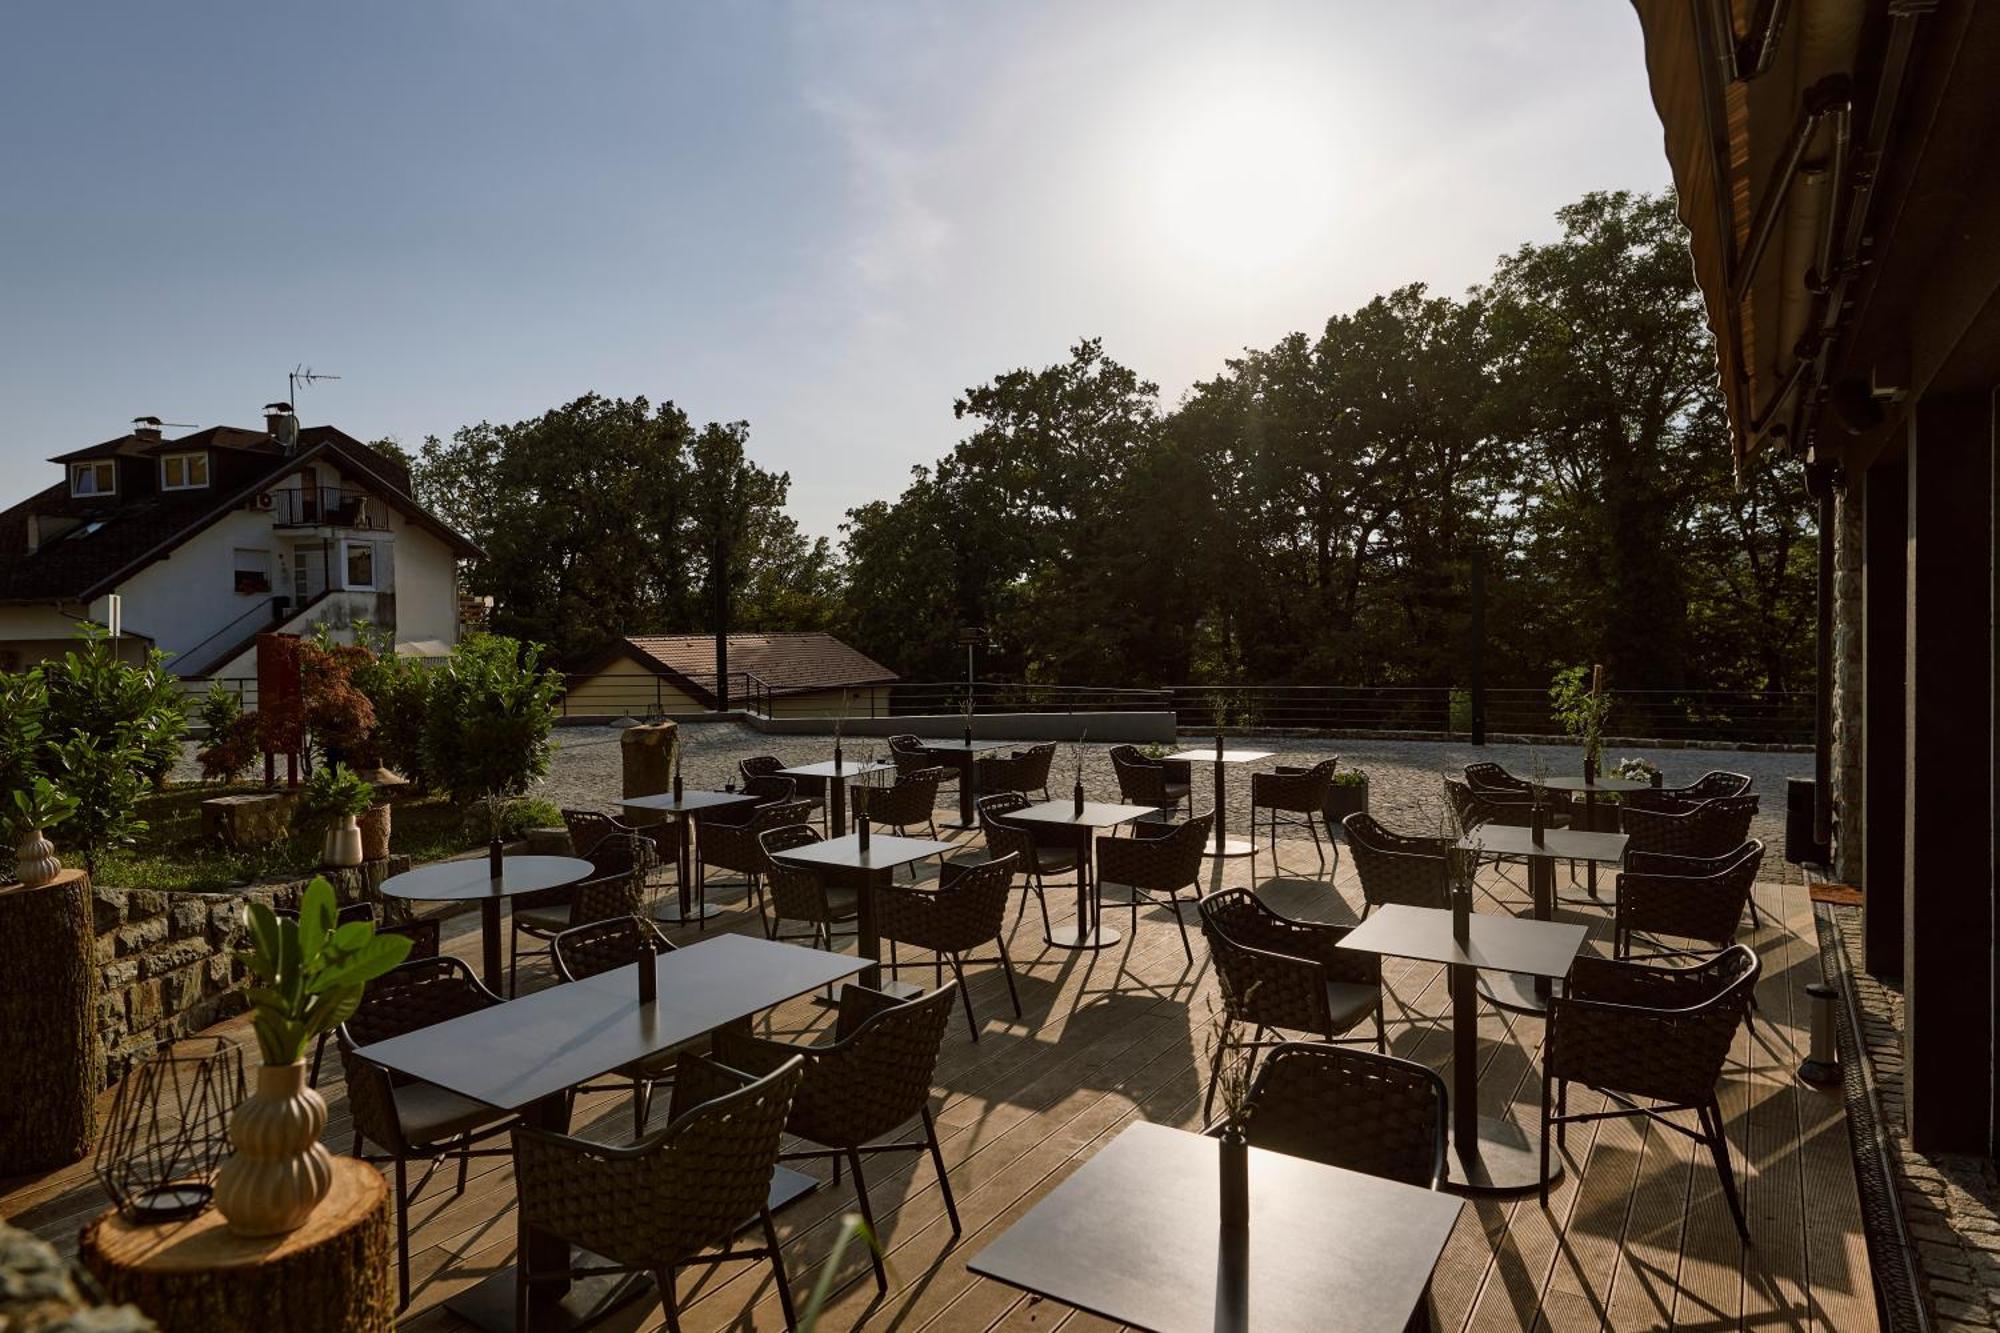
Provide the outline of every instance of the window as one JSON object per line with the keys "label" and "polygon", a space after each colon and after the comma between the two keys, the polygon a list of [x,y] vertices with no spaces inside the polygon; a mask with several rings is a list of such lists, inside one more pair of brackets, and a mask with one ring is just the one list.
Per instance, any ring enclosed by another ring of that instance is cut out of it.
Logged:
{"label": "window", "polygon": [[267,594],[272,588],[268,551],[259,549],[237,548],[233,552],[234,590],[239,595]]}
{"label": "window", "polygon": [[371,590],[375,588],[375,552],[373,543],[349,541],[343,543],[343,562],[346,588],[352,590]]}
{"label": "window", "polygon": [[102,461],[72,464],[70,474],[72,495],[76,497],[102,496],[116,494],[116,467],[114,461]]}
{"label": "window", "polygon": [[168,454],[161,459],[161,486],[163,490],[174,490],[204,488],[208,486],[208,457],[205,453]]}

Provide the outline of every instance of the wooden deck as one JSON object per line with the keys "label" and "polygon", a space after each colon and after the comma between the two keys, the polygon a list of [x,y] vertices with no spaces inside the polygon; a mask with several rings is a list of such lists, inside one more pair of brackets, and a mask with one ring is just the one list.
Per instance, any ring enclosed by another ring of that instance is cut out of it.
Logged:
{"label": "wooden deck", "polygon": [[[1820,975],[1805,887],[1760,885],[1765,926],[1745,935],[1764,959],[1755,1032],[1740,1033],[1721,1096],[1756,1244],[1739,1244],[1710,1166],[1683,1137],[1636,1120],[1608,1120],[1572,1127],[1564,1172],[1545,1209],[1536,1198],[1469,1204],[1432,1284],[1437,1328],[1782,1328],[1871,1331],[1877,1323],[1840,1098],[1791,1078],[1807,1038],[1806,984]],[[956,1014],[938,1071],[935,1107],[966,1233],[954,1246],[927,1160],[879,1158],[870,1185],[891,1272],[892,1294],[879,1302],[863,1256],[848,1254],[821,1327],[903,1330],[1092,1329],[1106,1322],[970,1275],[964,1261],[1134,1118],[1197,1127],[1203,1089],[1201,1048],[1214,981],[1197,932],[1190,964],[1167,913],[1106,910],[1127,940],[1098,956],[1045,949],[1033,903],[1012,937],[1027,1017],[1014,1022],[998,970],[980,965],[972,982],[983,1038],[975,1045]],[[458,1197],[443,1179],[412,1207],[415,1297],[403,1327],[438,1331],[465,1328],[440,1303],[509,1261],[514,1239],[510,1169],[492,1158]],[[1480,1021],[1483,1111],[1511,1110],[1533,1133],[1541,1022],[1487,1010]],[[767,1265],[737,1265],[681,1277],[685,1329],[782,1328]],[[1450,1073],[1441,968],[1389,962],[1391,1048]],[[67,1247],[102,1203],[85,1163],[41,1180],[5,1182],[0,1214]],[[1317,873],[1311,844],[1285,843],[1281,875],[1261,856],[1259,889],[1283,911],[1345,923],[1361,902],[1345,861],[1333,881]],[[813,1286],[852,1194],[843,1185],[807,1197],[778,1217],[794,1287],[801,1297]],[[584,1098],[576,1116],[583,1133],[623,1142],[630,1136],[629,1101],[610,1092]],[[829,1011],[801,1000],[769,1016],[771,1031],[796,1035],[826,1027]],[[329,1144],[344,1152],[350,1133],[336,1060],[328,1060]],[[656,1302],[631,1305],[603,1326],[620,1330],[661,1327]],[[1495,878],[1481,910],[1526,910],[1526,896]],[[1591,923],[1593,947],[1604,952],[1609,911],[1563,908],[1566,918]],[[451,922],[447,947],[468,958],[477,950],[470,918]],[[1247,882],[1251,863],[1238,859],[1213,873],[1215,886]],[[1049,906],[1058,923],[1069,917],[1074,895],[1052,891]],[[709,928],[755,930],[753,918],[738,910]],[[220,1029],[249,1040],[241,1021]]]}

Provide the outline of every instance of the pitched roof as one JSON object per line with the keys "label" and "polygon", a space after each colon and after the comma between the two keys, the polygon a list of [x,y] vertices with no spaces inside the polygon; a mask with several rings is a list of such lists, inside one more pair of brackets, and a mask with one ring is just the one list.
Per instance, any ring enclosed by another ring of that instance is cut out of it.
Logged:
{"label": "pitched roof", "polygon": [[[759,634],[732,634],[727,637],[730,671],[755,675],[776,695],[892,682],[898,678],[895,673],[834,636],[823,631]],[[646,666],[692,681],[714,681],[715,639],[713,635],[673,635],[626,637],[622,650]],[[694,692],[706,693],[699,685]]]}
{"label": "pitched roof", "polygon": [[[73,497],[65,479],[0,513],[0,602],[88,602],[173,550],[297,468],[322,457],[370,482],[390,503],[466,557],[478,556],[480,548],[427,512],[409,493],[409,477],[401,466],[332,426],[303,427],[297,448],[288,455],[264,433],[219,426],[168,442],[128,435],[51,461],[219,447],[250,453],[246,480],[233,487],[108,497]],[[28,551],[27,531],[30,515],[43,522],[43,540],[37,551]],[[51,522],[71,521],[66,532],[50,537]]]}

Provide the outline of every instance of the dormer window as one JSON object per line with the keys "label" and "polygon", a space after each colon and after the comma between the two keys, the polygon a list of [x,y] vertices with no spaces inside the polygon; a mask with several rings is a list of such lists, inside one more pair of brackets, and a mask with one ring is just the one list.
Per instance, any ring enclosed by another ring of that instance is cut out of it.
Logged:
{"label": "dormer window", "polygon": [[168,454],[161,458],[161,490],[205,489],[209,484],[208,456],[204,451],[181,454]]}
{"label": "dormer window", "polygon": [[72,464],[70,470],[71,493],[73,497],[88,498],[114,495],[116,491],[116,467],[114,462],[106,460]]}

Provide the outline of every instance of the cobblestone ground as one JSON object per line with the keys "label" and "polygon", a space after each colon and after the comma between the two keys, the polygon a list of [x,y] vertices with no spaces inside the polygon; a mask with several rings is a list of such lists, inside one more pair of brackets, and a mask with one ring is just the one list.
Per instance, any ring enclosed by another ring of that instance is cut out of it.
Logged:
{"label": "cobblestone ground", "polygon": [[1991,1160],[1969,1155],[1923,1155],[1911,1149],[1903,1133],[1903,998],[1899,988],[1876,979],[1862,969],[1862,914],[1856,909],[1838,909],[1835,918],[1861,1009],[1862,1039],[1894,1150],[1899,1192],[1926,1299],[1938,1329],[2000,1328],[2000,1183]]}
{"label": "cobblestone ground", "polygon": [[[1344,768],[1358,768],[1370,776],[1370,809],[1388,825],[1410,832],[1436,831],[1445,810],[1441,774],[1460,775],[1465,764],[1487,759],[1520,774],[1580,771],[1580,750],[1565,746],[1491,745],[1480,748],[1453,742],[1306,739],[1230,735],[1231,747],[1270,750],[1274,757],[1260,765],[1231,766],[1226,816],[1233,829],[1246,829],[1249,815],[1249,769],[1267,764],[1308,764],[1338,754]],[[1798,882],[1798,869],[1782,862],[1785,777],[1811,774],[1811,755],[1760,751],[1611,749],[1610,762],[1638,754],[1658,764],[1671,787],[1718,768],[1750,774],[1764,800],[1752,833],[1768,844],[1763,878]],[[831,757],[830,737],[769,735],[734,722],[684,725],[684,778],[689,787],[717,788],[737,776],[736,762],[749,754],[775,754],[789,763],[819,762]],[[565,807],[612,810],[620,793],[619,730],[609,727],[562,727],[556,733],[559,747],[552,768],[535,793]],[[1116,799],[1117,787],[1104,744],[1083,745],[1085,790],[1092,799]],[[1075,746],[1060,749],[1053,781],[1065,789],[1072,780]],[[1208,807],[1212,768],[1195,773],[1196,807]],[[843,745],[846,754],[859,758],[872,743],[883,758],[887,747],[856,737]],[[1186,745],[1200,745],[1201,739],[1183,735]]]}

